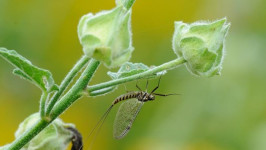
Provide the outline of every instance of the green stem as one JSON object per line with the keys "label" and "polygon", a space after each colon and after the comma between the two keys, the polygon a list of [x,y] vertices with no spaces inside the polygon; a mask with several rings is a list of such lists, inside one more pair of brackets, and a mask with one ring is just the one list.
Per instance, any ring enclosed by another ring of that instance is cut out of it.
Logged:
{"label": "green stem", "polygon": [[61,114],[73,103],[82,96],[82,92],[83,92],[94,73],[98,67],[100,63],[97,61],[93,59],[92,58],[89,64],[80,77],[70,90],[58,101],[51,112],[51,119],[49,122],[44,120],[39,120],[33,127],[28,130],[13,142],[8,148],[8,150],[19,150],[33,138],[38,134],[47,126]]}
{"label": "green stem", "polygon": [[46,110],[46,114],[44,114],[48,117],[53,107],[62,94],[74,78],[83,67],[88,63],[89,59],[88,57],[84,55],[76,64],[72,69],[67,75],[61,83],[60,88],[59,86],[59,91],[53,96],[48,105]]}
{"label": "green stem", "polygon": [[45,122],[47,121],[40,119],[42,120],[40,120],[29,130],[21,135],[19,139],[17,139],[12,143],[11,144],[8,148],[8,150],[18,150],[20,149],[26,144],[34,137],[40,132],[35,132],[38,131],[42,131],[47,125],[48,127],[49,122]]}
{"label": "green stem", "polygon": [[83,93],[87,86],[91,78],[98,67],[100,63],[99,61],[92,59],[91,60],[88,66],[84,71],[83,73],[74,86],[70,89],[68,93],[62,97],[60,101],[58,101],[54,107],[52,112],[51,113],[51,118],[53,119],[57,117],[63,112],[73,103],[79,98],[83,95]]}
{"label": "green stem", "polygon": [[89,92],[89,96],[97,96],[105,94],[110,92],[116,89],[116,86],[111,86],[113,87],[108,87],[100,90],[94,91],[90,93]]}
{"label": "green stem", "polygon": [[130,76],[123,78],[117,79],[102,83],[95,85],[89,86],[87,87],[87,91],[90,93],[94,93],[92,92],[103,89],[110,87],[127,82],[139,79],[150,76],[162,71],[167,70],[173,69],[186,62],[186,61],[183,57],[176,59],[153,68],[144,72]]}
{"label": "green stem", "polygon": [[48,94],[47,92],[43,92],[41,97],[40,104],[40,117],[43,118],[45,117],[45,107]]}

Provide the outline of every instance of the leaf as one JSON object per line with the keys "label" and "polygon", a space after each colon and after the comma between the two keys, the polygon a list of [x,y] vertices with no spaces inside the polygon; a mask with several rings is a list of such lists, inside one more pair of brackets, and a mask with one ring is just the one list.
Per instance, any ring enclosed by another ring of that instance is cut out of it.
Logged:
{"label": "leaf", "polygon": [[[141,73],[150,69],[154,67],[149,67],[141,63],[136,63],[126,62],[128,63],[123,64],[120,68],[117,73],[113,72],[109,72],[107,73],[112,79],[116,79],[130,76]],[[151,78],[162,75],[166,73],[166,71],[161,71],[163,72],[158,72],[158,73],[148,77],[149,78]]]}
{"label": "leaf", "polygon": [[113,134],[114,138],[118,139],[122,139],[129,131],[140,110],[144,103],[145,102],[140,102],[139,100],[135,99],[130,99],[125,102],[121,104],[117,113],[116,116],[114,123],[114,127]]}
{"label": "leaf", "polygon": [[33,80],[29,77],[28,76],[28,75],[21,71],[21,70],[17,68],[13,70],[13,74],[18,76],[22,78],[22,79],[29,80],[31,83],[32,81]]}
{"label": "leaf", "polygon": [[54,90],[58,89],[54,82],[52,75],[48,70],[42,69],[35,66],[28,60],[13,50],[8,50],[5,48],[0,48],[0,56],[1,56],[10,63],[14,66],[16,67],[13,72],[14,74],[19,76],[22,77],[22,78],[32,82],[44,91],[50,92]]}

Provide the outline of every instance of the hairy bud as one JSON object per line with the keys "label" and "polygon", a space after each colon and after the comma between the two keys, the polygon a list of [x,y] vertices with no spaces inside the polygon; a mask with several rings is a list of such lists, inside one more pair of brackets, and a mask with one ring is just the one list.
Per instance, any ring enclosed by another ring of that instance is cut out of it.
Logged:
{"label": "hairy bud", "polygon": [[128,61],[134,48],[132,46],[131,21],[131,9],[126,9],[122,3],[117,3],[117,7],[111,10],[107,11],[100,12],[94,15],[90,13],[83,16],[80,20],[78,27],[78,34],[80,42],[83,47],[83,50],[86,55],[102,62],[108,67],[111,68],[119,66]]}
{"label": "hairy bud", "polygon": [[178,57],[183,57],[187,61],[186,65],[189,71],[196,75],[209,77],[220,74],[222,67],[222,63],[224,55],[225,47],[225,38],[229,28],[230,24],[226,23],[226,18],[212,22],[199,22],[191,24],[187,24],[182,22],[175,22],[175,32],[173,38],[173,48]]}

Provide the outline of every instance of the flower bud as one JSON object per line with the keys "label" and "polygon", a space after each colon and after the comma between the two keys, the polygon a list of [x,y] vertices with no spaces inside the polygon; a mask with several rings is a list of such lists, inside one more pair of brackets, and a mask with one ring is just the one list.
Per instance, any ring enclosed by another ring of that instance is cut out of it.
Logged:
{"label": "flower bud", "polygon": [[224,55],[225,47],[224,42],[225,44],[225,38],[229,28],[230,24],[226,23],[226,18],[212,22],[199,22],[191,24],[187,24],[182,22],[175,22],[175,32],[173,38],[173,48],[178,57],[183,57],[187,61],[186,66],[189,71],[196,75],[209,77],[220,74],[222,67],[222,63]]}
{"label": "flower bud", "polygon": [[[67,124],[63,122],[59,119],[56,119],[48,126],[41,132],[22,148],[22,150],[38,149],[39,150],[50,150],[57,149],[59,150],[66,149],[68,145],[71,141],[73,139],[74,133],[70,130],[67,128],[74,128],[74,124]],[[39,113],[35,113],[27,118],[20,124],[18,129],[15,134],[16,139],[17,138],[21,135],[27,130],[31,128],[34,124],[40,120],[40,116]]]}
{"label": "flower bud", "polygon": [[126,9],[122,3],[118,3],[116,8],[112,9],[112,10],[100,12],[94,15],[90,13],[83,16],[80,20],[78,27],[78,34],[80,42],[83,47],[83,50],[86,55],[102,62],[108,67],[116,67],[121,65],[129,60],[132,52],[134,48],[132,46],[132,40],[130,20],[131,20],[131,9]]}

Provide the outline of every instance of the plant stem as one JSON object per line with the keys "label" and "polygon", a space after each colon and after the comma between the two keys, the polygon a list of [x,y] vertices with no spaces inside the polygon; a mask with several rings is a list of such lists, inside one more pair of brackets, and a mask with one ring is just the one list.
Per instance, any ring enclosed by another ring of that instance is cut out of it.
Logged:
{"label": "plant stem", "polygon": [[150,76],[162,71],[167,70],[173,69],[186,62],[186,60],[182,57],[177,59],[176,59],[153,68],[144,72],[130,76],[113,80],[106,82],[95,85],[89,86],[88,85],[87,90],[90,94],[91,93],[98,90],[104,89],[110,87],[127,82],[139,79]]}
{"label": "plant stem", "polygon": [[46,122],[45,120],[40,119],[32,128],[21,135],[20,138],[17,139],[12,143],[11,144],[8,148],[7,150],[18,150],[20,149],[26,144],[41,131],[47,126],[48,126],[50,122]]}
{"label": "plant stem", "polygon": [[108,87],[100,90],[94,91],[90,93],[89,92],[89,96],[97,96],[105,94],[112,91],[116,89],[116,86],[111,86],[113,87]]}
{"label": "plant stem", "polygon": [[88,63],[89,59],[88,57],[84,55],[76,64],[72,69],[67,75],[61,83],[61,86],[60,84],[59,89],[57,93],[53,96],[48,105],[46,110],[46,114],[44,114],[48,117],[53,107],[62,94],[74,78],[83,67]]}
{"label": "plant stem", "polygon": [[40,102],[40,117],[43,118],[45,117],[45,107],[48,94],[46,91],[43,91]]}
{"label": "plant stem", "polygon": [[79,79],[77,81],[73,86],[56,104],[51,112],[51,116],[50,114],[51,119],[50,121],[40,120],[31,128],[24,133],[12,143],[11,144],[8,148],[8,150],[18,150],[20,149],[26,144],[39,133],[54,120],[68,108],[72,104],[83,95],[82,94],[88,83],[98,67],[100,63],[96,60],[92,59],[91,60],[89,64],[83,72]]}
{"label": "plant stem", "polygon": [[53,119],[57,117],[63,112],[73,103],[79,98],[83,95],[83,93],[87,86],[91,78],[98,67],[100,63],[99,61],[92,59],[91,60],[88,66],[84,71],[83,73],[74,86],[70,89],[68,93],[62,97],[60,101],[58,101],[54,107],[52,112],[51,113],[51,118]]}

